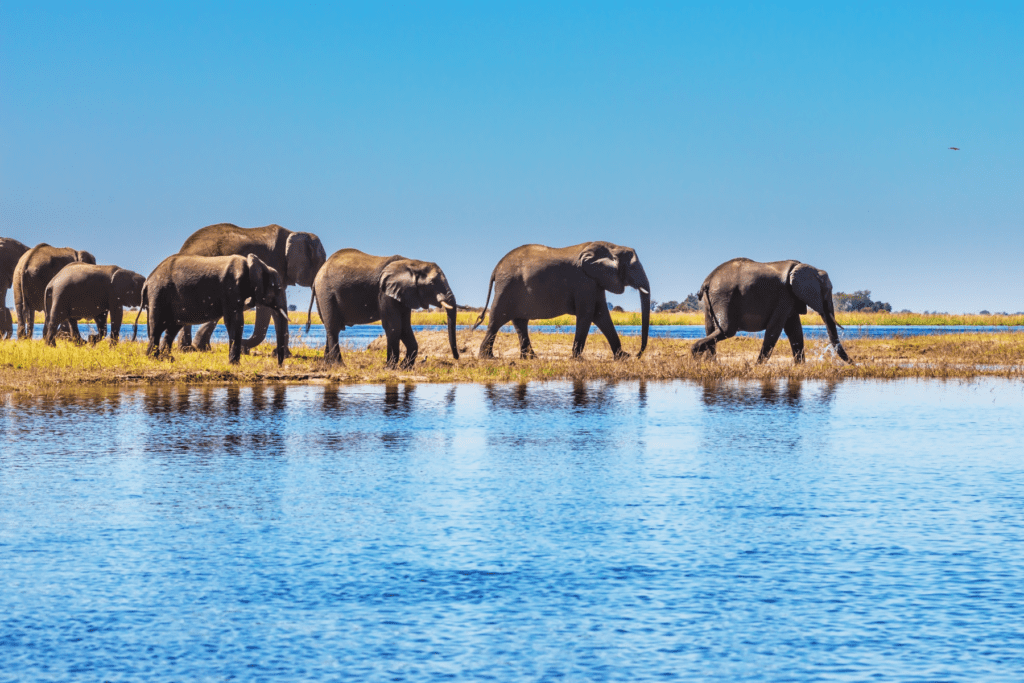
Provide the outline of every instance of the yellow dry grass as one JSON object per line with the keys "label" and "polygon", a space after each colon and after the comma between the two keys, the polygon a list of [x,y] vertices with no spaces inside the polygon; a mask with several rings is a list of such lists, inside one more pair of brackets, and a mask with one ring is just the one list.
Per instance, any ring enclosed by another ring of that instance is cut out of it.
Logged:
{"label": "yellow dry grass", "polygon": [[[785,339],[779,343],[769,363],[755,365],[760,339],[744,337],[721,342],[717,360],[695,359],[690,354],[691,340],[651,339],[643,359],[613,360],[603,337],[592,334],[582,360],[571,359],[572,334],[532,334],[537,359],[521,360],[516,335],[501,333],[494,348],[498,359],[480,360],[475,357],[483,332],[459,332],[460,361],[453,361],[444,332],[420,332],[420,358],[413,368],[386,368],[382,338],[374,341],[366,351],[343,351],[344,365],[325,365],[321,351],[296,346],[282,368],[277,366],[266,344],[234,366],[228,364],[226,344],[219,344],[209,353],[175,353],[169,358],[156,359],[145,356],[145,343],[124,342],[114,348],[104,342],[94,347],[59,340],[55,349],[37,341],[0,341],[0,392],[51,391],[70,384],[125,385],[165,382],[206,383],[311,382],[381,383],[401,381],[428,382],[507,382],[606,379],[614,380],[823,379],[966,378],[988,376],[1024,379],[1024,333],[962,334],[884,339],[851,339],[844,344],[857,365],[848,365],[835,359],[823,341],[808,340],[807,363],[794,365]],[[625,349],[635,353],[639,345],[638,338],[624,338]]]}
{"label": "yellow dry grass", "polygon": [[[1024,315],[927,315],[919,313],[838,313],[837,318],[840,325],[853,327],[860,326],[885,325],[909,326],[922,325],[945,326],[1024,326]],[[704,325],[704,313],[659,313],[651,313],[650,322],[651,326],[680,325]],[[412,325],[447,325],[447,319],[444,313],[436,311],[412,311]],[[614,325],[641,325],[640,312],[611,312]],[[558,325],[571,327],[575,326],[575,316],[565,315],[552,319],[530,321],[532,325]],[[457,325],[473,325],[479,316],[478,312],[462,311],[457,314]],[[306,311],[291,311],[289,315],[290,324],[305,324],[307,317]],[[822,320],[817,314],[811,313],[802,317],[803,325],[822,325]],[[135,319],[136,311],[125,310],[123,325],[131,326]],[[255,320],[255,310],[245,312],[245,323],[252,324]],[[321,325],[322,321],[315,309],[312,314],[312,324]],[[36,324],[42,325],[44,318],[43,313],[36,313]],[[145,324],[147,316],[144,311],[139,319],[140,326]]]}

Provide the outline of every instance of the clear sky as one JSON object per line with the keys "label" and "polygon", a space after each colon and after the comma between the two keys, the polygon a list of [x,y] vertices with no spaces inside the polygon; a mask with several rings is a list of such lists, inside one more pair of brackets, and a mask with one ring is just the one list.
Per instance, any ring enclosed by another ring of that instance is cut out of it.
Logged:
{"label": "clear sky", "polygon": [[[869,290],[898,309],[1024,311],[1024,3],[606,3],[594,2],[62,3],[4,1],[0,6],[0,236],[90,250],[99,260],[147,273],[197,228],[222,221],[252,227],[272,223],[320,234],[328,254],[345,247],[435,261],[444,269],[461,304],[483,305],[490,271],[503,254],[525,242],[562,246],[598,239],[634,246],[646,268],[655,300],[683,299],[721,262],[740,255],[758,260],[797,259],[828,270],[837,291]],[[609,299],[635,309],[639,297],[632,291]],[[291,289],[291,302],[305,305],[309,290]]]}

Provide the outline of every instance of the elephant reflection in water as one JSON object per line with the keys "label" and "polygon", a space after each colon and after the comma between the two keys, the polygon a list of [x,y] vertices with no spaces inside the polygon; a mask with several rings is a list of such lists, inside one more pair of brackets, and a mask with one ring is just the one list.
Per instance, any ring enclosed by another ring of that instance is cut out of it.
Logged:
{"label": "elephant reflection in water", "polygon": [[809,430],[803,422],[820,420],[830,411],[837,387],[837,382],[826,382],[812,397],[805,397],[804,379],[766,380],[759,384],[738,382],[708,382],[703,385],[701,399],[708,417],[705,437],[708,449],[714,451],[758,451],[781,447],[785,450],[792,450],[798,447],[805,433],[817,433],[820,429]]}

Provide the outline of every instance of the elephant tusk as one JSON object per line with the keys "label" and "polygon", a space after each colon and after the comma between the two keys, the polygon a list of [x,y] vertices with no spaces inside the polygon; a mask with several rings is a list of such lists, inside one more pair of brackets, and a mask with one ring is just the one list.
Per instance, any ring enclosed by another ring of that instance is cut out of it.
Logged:
{"label": "elephant tusk", "polygon": [[451,310],[453,310],[455,307],[451,305],[444,301],[440,301],[439,303],[446,309]]}
{"label": "elephant tusk", "polygon": [[639,287],[638,289],[641,293],[645,295],[649,295],[650,293],[648,290],[642,287]]}

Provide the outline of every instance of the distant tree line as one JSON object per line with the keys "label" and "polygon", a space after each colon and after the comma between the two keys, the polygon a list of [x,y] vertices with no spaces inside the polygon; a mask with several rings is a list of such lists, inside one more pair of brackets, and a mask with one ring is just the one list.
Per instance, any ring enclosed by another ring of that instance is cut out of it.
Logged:
{"label": "distant tree line", "polygon": [[[892,311],[891,305],[887,302],[873,301],[870,296],[870,290],[863,290],[850,293],[838,292],[833,294],[833,304],[837,312],[845,312],[862,311],[867,312]],[[674,300],[659,302],[651,300],[651,310],[655,312],[703,312],[703,303],[696,295],[691,293],[681,302]]]}

